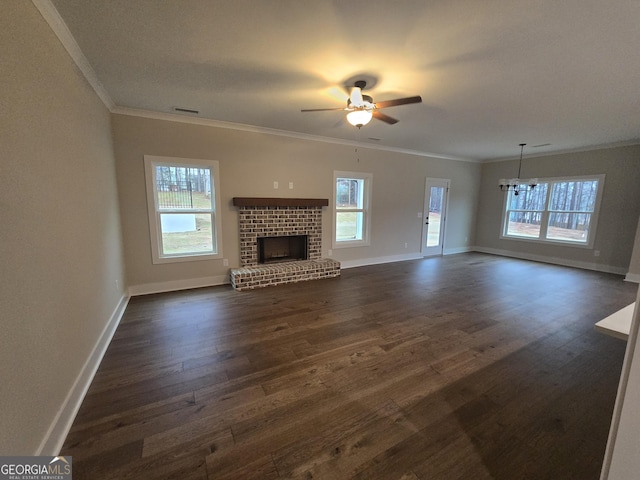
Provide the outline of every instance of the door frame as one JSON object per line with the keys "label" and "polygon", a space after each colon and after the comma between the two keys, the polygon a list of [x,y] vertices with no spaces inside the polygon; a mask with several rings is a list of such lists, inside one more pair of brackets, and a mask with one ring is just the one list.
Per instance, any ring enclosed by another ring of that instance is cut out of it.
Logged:
{"label": "door frame", "polygon": [[[423,212],[423,221],[421,237],[421,253],[423,257],[438,255],[443,255],[446,235],[446,230],[449,202],[450,179],[427,177],[425,180],[425,188]],[[431,192],[431,187],[440,187],[444,188],[442,211],[442,216],[440,220],[440,230],[439,245],[434,247],[427,247],[426,244],[428,232],[429,212],[429,208]]]}

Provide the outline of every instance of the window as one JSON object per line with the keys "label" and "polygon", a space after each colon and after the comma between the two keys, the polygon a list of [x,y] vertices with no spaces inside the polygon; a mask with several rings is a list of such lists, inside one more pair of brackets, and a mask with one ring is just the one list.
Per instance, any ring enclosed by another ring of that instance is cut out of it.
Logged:
{"label": "window", "polygon": [[145,156],[145,171],[151,243],[153,263],[177,262],[218,258],[222,256],[220,241],[220,217],[216,210],[219,205],[219,185],[218,162],[214,161]]}
{"label": "window", "polygon": [[544,242],[560,243],[587,246],[592,247],[604,180],[604,175],[593,177],[541,179],[537,186],[531,190],[525,190],[525,184],[517,195],[511,190],[506,197],[502,238],[514,238]]}
{"label": "window", "polygon": [[372,179],[372,174],[347,172],[334,172],[334,233],[333,244],[334,248],[369,245],[369,222],[370,217],[369,202]]}

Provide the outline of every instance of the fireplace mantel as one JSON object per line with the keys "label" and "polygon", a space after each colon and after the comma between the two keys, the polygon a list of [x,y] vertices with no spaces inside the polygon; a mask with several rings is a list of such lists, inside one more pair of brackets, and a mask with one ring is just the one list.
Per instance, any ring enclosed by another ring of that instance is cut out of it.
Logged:
{"label": "fireplace mantel", "polygon": [[321,207],[330,205],[328,199],[298,198],[266,198],[244,197],[233,197],[233,206],[258,207]]}

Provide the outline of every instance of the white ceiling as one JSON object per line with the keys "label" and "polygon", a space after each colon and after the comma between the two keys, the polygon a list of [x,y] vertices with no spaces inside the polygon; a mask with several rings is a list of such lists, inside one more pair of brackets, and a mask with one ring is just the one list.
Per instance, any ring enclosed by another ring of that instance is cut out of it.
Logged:
{"label": "white ceiling", "polygon": [[[640,1],[632,0],[238,0],[51,0],[115,106],[170,113],[175,106],[199,110],[199,117],[363,143],[470,160],[511,158],[519,156],[519,143],[527,143],[524,156],[583,149],[602,145],[640,143]],[[342,86],[359,78],[368,79],[373,88],[364,91],[378,101],[420,94],[424,103],[389,108],[382,111],[400,121],[392,126],[375,119],[359,131],[347,124],[341,111],[301,113],[302,108],[342,107],[347,97]]]}

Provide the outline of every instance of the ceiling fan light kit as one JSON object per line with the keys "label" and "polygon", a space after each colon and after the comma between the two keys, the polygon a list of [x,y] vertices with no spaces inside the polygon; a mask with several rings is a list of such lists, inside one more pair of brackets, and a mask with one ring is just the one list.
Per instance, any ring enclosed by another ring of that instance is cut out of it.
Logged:
{"label": "ceiling fan light kit", "polygon": [[348,122],[352,125],[359,128],[369,123],[373,115],[372,110],[361,109],[363,110],[355,110],[347,113],[346,117]]}
{"label": "ceiling fan light kit", "polygon": [[301,112],[308,112],[338,110],[347,111],[346,119],[350,124],[359,128],[369,123],[372,117],[389,124],[396,124],[398,120],[380,112],[378,109],[414,103],[422,103],[421,97],[417,96],[402,98],[374,103],[372,97],[368,95],[363,95],[362,91],[366,86],[366,81],[360,80],[355,82],[354,86],[350,90],[350,96],[347,102],[347,108],[302,109]]}

